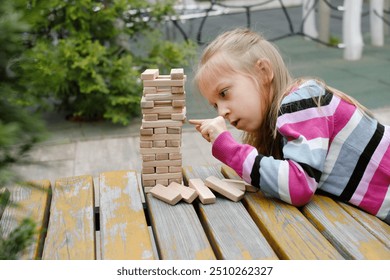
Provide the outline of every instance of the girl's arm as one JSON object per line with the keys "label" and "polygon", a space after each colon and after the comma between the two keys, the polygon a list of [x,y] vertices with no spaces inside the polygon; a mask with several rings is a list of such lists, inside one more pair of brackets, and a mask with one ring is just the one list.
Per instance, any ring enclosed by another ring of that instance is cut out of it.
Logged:
{"label": "girl's arm", "polygon": [[246,182],[258,187],[264,192],[296,206],[301,206],[310,201],[317,188],[323,169],[333,125],[333,115],[339,100],[331,94],[321,96],[320,107],[313,101],[323,92],[323,88],[316,85],[310,84],[298,89],[283,100],[281,114],[278,118],[277,125],[278,130],[286,142],[283,148],[284,160],[279,160],[258,154],[256,149],[248,145],[237,143],[228,131],[219,135],[214,142],[212,151],[214,156],[234,169]]}

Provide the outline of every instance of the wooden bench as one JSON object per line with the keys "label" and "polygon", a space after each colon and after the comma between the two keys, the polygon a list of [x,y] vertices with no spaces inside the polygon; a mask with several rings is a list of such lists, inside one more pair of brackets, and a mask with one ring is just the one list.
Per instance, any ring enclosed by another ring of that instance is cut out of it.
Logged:
{"label": "wooden bench", "polygon": [[[275,199],[264,196],[261,192],[251,193],[247,192],[241,202],[234,202],[217,195],[217,203],[204,205],[197,199],[191,205],[180,201],[176,206],[172,206],[155,198],[150,194],[144,194],[140,185],[139,173],[131,171],[103,172],[97,179],[90,176],[81,176],[58,179],[52,187],[49,181],[34,182],[40,188],[30,188],[17,186],[3,190],[3,194],[10,193],[10,199],[18,203],[19,207],[8,206],[0,212],[0,227],[5,235],[12,231],[20,220],[28,216],[36,222],[39,233],[33,243],[20,258],[25,259],[126,259],[140,260],[149,259],[231,259],[294,259],[298,260],[315,259],[390,259],[390,226],[375,217],[346,204],[337,202],[326,196],[316,195],[311,203],[301,208],[297,208]],[[186,184],[190,178],[205,178],[212,175],[222,178],[238,178],[237,174],[226,166],[183,167],[183,178]]]}

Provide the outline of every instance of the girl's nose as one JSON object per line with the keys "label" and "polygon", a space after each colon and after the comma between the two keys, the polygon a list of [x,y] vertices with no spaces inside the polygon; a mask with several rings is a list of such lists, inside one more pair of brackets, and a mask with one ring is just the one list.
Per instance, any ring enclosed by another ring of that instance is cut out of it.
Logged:
{"label": "girl's nose", "polygon": [[227,118],[228,115],[230,111],[229,110],[227,106],[223,106],[219,105],[218,108],[218,115],[224,117],[222,118]]}

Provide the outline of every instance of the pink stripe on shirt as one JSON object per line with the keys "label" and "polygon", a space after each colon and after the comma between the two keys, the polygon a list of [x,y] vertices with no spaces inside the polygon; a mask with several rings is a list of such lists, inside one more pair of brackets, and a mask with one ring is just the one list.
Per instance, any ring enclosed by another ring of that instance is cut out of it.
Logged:
{"label": "pink stripe on shirt", "polygon": [[[379,145],[372,156],[370,164],[368,165],[360,182],[357,188],[350,201],[353,205],[359,205],[363,199],[368,189],[372,179],[374,178],[377,167],[378,169],[378,164],[382,161],[387,159],[383,159],[386,155],[386,150],[388,150],[389,143],[382,141]],[[383,137],[390,139],[390,130],[386,129]],[[385,166],[387,165],[382,165]],[[389,166],[390,169],[390,165]]]}
{"label": "pink stripe on shirt", "polygon": [[357,109],[355,106],[350,104],[343,100],[341,100],[336,110],[335,115],[337,115],[337,119],[335,119],[334,126],[334,131],[333,135],[337,135],[348,123]]}
{"label": "pink stripe on shirt", "polygon": [[248,155],[248,154],[255,148],[251,146],[246,144],[241,144],[237,143],[229,131],[224,131],[226,132],[221,133],[214,142],[212,148],[212,153],[214,157],[215,157],[235,170],[240,177],[242,177],[243,171],[243,164]]}
{"label": "pink stripe on shirt", "polygon": [[390,145],[389,145],[380,163],[382,167],[377,169],[368,187],[368,189],[362,201],[359,206],[375,216],[377,214],[382,204],[390,185]]}
{"label": "pink stripe on shirt", "polygon": [[307,204],[312,198],[317,187],[317,184],[315,180],[307,175],[301,166],[292,161],[288,161],[290,166],[289,177],[289,191],[291,198],[291,204],[297,206],[301,206]]}
{"label": "pink stripe on shirt", "polygon": [[331,117],[322,117],[318,118],[312,119],[296,123],[287,124],[279,128],[280,133],[296,139],[301,135],[305,136],[307,140],[315,139],[319,137],[324,138],[329,138],[332,132],[333,131],[329,131],[329,126],[328,121],[329,123]]}

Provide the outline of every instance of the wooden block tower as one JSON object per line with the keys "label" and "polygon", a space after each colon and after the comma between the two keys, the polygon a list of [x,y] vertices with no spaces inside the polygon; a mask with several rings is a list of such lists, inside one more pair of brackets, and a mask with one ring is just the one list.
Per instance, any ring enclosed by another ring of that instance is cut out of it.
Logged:
{"label": "wooden block tower", "polygon": [[170,75],[160,75],[158,69],[147,69],[140,75],[143,82],[143,95],[141,101],[141,105],[143,117],[142,124],[140,130],[140,151],[142,158],[142,185],[147,193],[149,187],[154,187],[157,183],[166,186],[173,182],[182,183],[182,156],[181,152],[182,126],[186,117],[185,96],[185,82],[186,78],[183,69],[172,69]]}

